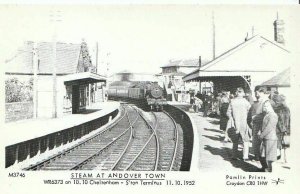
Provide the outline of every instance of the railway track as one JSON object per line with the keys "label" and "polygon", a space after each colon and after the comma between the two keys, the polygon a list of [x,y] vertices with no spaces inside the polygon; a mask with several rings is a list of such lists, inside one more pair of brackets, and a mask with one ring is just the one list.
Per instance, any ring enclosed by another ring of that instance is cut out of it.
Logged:
{"label": "railway track", "polygon": [[[139,159],[134,163],[136,164],[129,169],[132,170],[156,170],[163,171],[180,170],[180,163],[182,156],[183,142],[182,131],[180,131],[174,119],[166,112],[151,112],[151,115],[148,115],[148,119],[143,117],[152,129],[154,133],[153,134],[153,138],[155,133],[155,139],[149,139],[150,146],[143,151]],[[153,148],[155,144],[157,145],[156,150]],[[149,168],[145,168],[146,165]],[[152,162],[155,161],[155,163]],[[150,167],[153,166],[153,168]]]}
{"label": "railway track", "polygon": [[122,111],[122,116],[110,127],[75,145],[38,163],[30,166],[23,170],[70,170],[79,169],[84,166],[88,163],[95,164],[95,159],[99,158],[100,156],[105,155],[108,151],[115,150],[114,148],[117,148],[120,143],[126,141],[126,139],[129,139],[129,134],[132,128],[132,123],[128,123],[129,115],[128,111],[125,107]]}
{"label": "railway track", "polygon": [[89,170],[93,169],[102,170],[161,170],[165,171],[170,170],[179,170],[179,168],[173,167],[179,164],[176,160],[181,160],[180,155],[177,153],[180,140],[180,134],[175,121],[166,113],[150,113],[154,116],[149,120],[137,108],[126,105],[123,109],[120,119],[110,127],[96,134],[80,143],[53,156],[36,164],[24,169],[25,170]]}
{"label": "railway track", "polygon": [[180,137],[179,136],[179,129],[176,123],[172,117],[166,112],[153,112],[154,116],[157,118],[159,118],[159,122],[157,126],[157,133],[159,137],[160,151],[159,159],[158,164],[159,164],[157,170],[164,171],[168,171],[176,169],[174,167],[175,161],[179,159],[179,157],[178,150]]}

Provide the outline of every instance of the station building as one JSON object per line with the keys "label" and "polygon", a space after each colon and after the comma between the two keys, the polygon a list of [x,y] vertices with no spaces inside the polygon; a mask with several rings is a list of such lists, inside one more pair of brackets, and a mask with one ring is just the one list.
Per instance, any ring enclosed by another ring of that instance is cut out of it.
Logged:
{"label": "station building", "polygon": [[173,87],[175,91],[179,92],[183,90],[184,90],[184,83],[182,79],[186,74],[191,72],[199,68],[199,60],[197,59],[181,59],[179,60],[170,60],[168,64],[161,66],[162,72],[158,75],[162,76],[162,78],[164,82],[167,86],[167,88]]}
{"label": "station building", "polygon": [[242,87],[245,91],[249,93],[253,92],[256,86],[260,85],[272,77],[290,67],[292,62],[290,51],[287,50],[284,45],[285,43],[283,34],[284,32],[284,22],[278,18],[274,21],[274,42],[262,36],[258,35],[254,36],[249,39],[247,38],[241,43],[229,50],[225,52],[206,64],[202,65],[197,69],[183,77],[183,80],[187,83],[197,81],[201,86],[201,82],[213,82],[214,93],[218,93],[222,91],[226,91],[235,92],[237,87]]}
{"label": "station building", "polygon": [[246,92],[254,91],[255,86],[259,85],[268,79],[292,65],[289,63],[290,59],[290,52],[282,46],[259,35],[257,35],[245,41],[233,48],[222,54],[218,57],[183,77],[184,82],[196,81],[200,83],[210,81],[214,83],[214,91],[217,93],[223,90],[227,91],[234,92],[237,87],[241,87],[245,89]]}
{"label": "station building", "polygon": [[184,83],[183,78],[184,77],[189,73],[193,71],[198,69],[201,65],[201,64],[205,64],[208,62],[203,60],[201,60],[201,56],[200,55],[199,59],[186,59],[174,60],[170,60],[169,63],[161,67],[162,70],[160,74],[156,75],[161,78],[165,84],[165,85],[167,89],[167,93],[171,96],[172,96],[172,101],[178,101],[182,102],[185,101],[189,101],[189,92],[196,93],[199,91],[199,88],[202,88],[202,91],[210,91],[212,90],[211,83],[207,82],[204,83],[200,86],[198,82],[194,81],[192,81],[188,83]]}
{"label": "station building", "polygon": [[[32,79],[34,88],[32,93],[33,98],[29,107],[24,109],[24,103],[19,101],[20,106],[15,106],[16,103],[6,103],[6,116],[14,114],[27,114],[28,111],[33,113],[33,117],[45,118],[58,117],[65,115],[79,113],[85,110],[85,108],[103,100],[103,92],[100,88],[106,81],[106,77],[100,75],[96,73],[96,67],[92,65],[89,53],[88,52],[87,45],[84,41],[80,44],[61,43],[41,42],[36,43],[27,41],[18,49],[15,56],[5,62],[5,72],[6,80],[13,78],[24,81]],[[52,74],[56,71],[56,77]],[[55,67],[53,64],[55,59]],[[96,84],[98,82],[103,84]]]}

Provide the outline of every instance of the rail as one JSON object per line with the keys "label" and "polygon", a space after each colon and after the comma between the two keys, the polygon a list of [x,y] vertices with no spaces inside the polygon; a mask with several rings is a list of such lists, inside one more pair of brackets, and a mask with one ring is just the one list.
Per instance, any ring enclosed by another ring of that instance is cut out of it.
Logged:
{"label": "rail", "polygon": [[153,135],[156,140],[156,145],[157,143],[156,150],[156,158],[154,166],[154,170],[156,171],[157,170],[159,155],[159,144],[157,135],[156,131],[157,123],[158,123],[156,119],[155,127],[154,129],[152,125],[151,127],[151,125],[140,112],[139,110],[138,112],[141,117],[147,124],[151,129],[153,132],[138,154],[135,157],[128,165],[125,169],[126,170],[128,170],[137,160],[144,151],[145,149],[146,148],[153,137]]}
{"label": "rail", "polygon": [[175,142],[173,155],[169,171],[171,171],[173,167],[175,161],[178,148],[179,137],[179,133],[176,121],[172,118],[174,117],[169,116],[171,115],[165,111],[163,111],[164,113],[170,117],[173,122],[174,126],[174,140]]}
{"label": "rail", "polygon": [[138,118],[138,115],[136,118],[133,123],[131,123],[129,117],[127,113],[127,117],[130,124],[131,131],[130,138],[127,144],[122,152],[116,161],[111,168],[111,170],[114,170],[119,163],[122,157],[123,157],[129,146],[132,141],[133,137],[133,128],[134,122],[135,124]]}

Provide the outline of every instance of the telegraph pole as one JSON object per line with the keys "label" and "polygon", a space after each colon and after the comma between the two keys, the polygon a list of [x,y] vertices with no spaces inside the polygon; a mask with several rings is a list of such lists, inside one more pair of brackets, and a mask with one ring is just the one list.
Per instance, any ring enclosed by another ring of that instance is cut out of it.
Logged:
{"label": "telegraph pole", "polygon": [[95,63],[96,67],[96,72],[98,75],[98,42],[96,42],[96,57],[95,62],[96,64]]}
{"label": "telegraph pole", "polygon": [[212,47],[213,46],[212,50],[213,48],[213,54],[212,52],[213,56],[213,61],[215,58],[215,27],[214,16],[214,12],[212,12],[212,27],[213,35],[212,34],[213,38],[212,36],[213,39],[212,41],[213,43]]}
{"label": "telegraph pole", "polygon": [[53,26],[54,31],[52,39],[52,60],[53,78],[53,100],[52,114],[52,118],[57,118],[57,77],[56,60],[56,46],[57,48],[56,39],[56,23],[62,21],[60,20],[61,14],[60,16],[60,11],[53,11],[50,15],[50,21],[53,22],[54,28]]}
{"label": "telegraph pole", "polygon": [[52,47],[53,51],[52,55],[53,71],[53,102],[52,117],[55,118],[57,117],[57,82],[56,65],[56,38],[54,34],[53,36],[53,40]]}
{"label": "telegraph pole", "polygon": [[[95,47],[96,51],[96,56],[95,61],[96,65],[95,63],[96,67],[96,73],[97,75],[100,71],[97,69],[99,68],[98,65],[98,56],[99,58],[98,54],[99,50],[98,52],[98,42],[96,42],[96,49]],[[98,89],[97,91],[98,87],[97,89],[98,85],[97,82],[93,84],[94,90],[94,97],[93,98],[95,103],[96,101],[96,97],[98,93]]]}
{"label": "telegraph pole", "polygon": [[37,87],[38,82],[38,78],[37,74],[38,68],[38,59],[37,48],[37,44],[35,41],[33,44],[33,75],[34,73],[33,80],[33,118],[37,118],[38,114],[37,115],[38,105],[38,85]]}
{"label": "telegraph pole", "polygon": [[[106,84],[102,85],[102,95],[103,101],[106,101],[105,96],[106,90],[108,89],[108,85],[109,71],[109,66],[110,62],[109,61],[109,57],[111,53],[109,52],[107,52],[106,55],[106,60],[105,58],[106,62],[106,68],[103,69],[107,69],[106,70],[105,74],[102,75],[106,75],[107,78],[105,83]],[[105,65],[105,60],[104,62],[104,67]]]}

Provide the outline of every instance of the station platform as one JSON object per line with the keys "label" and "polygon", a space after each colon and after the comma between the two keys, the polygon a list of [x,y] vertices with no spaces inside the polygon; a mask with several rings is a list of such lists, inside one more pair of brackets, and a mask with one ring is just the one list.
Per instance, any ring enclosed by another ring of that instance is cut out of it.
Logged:
{"label": "station platform", "polygon": [[116,102],[105,102],[103,103],[98,103],[86,108],[87,109],[78,114],[74,114],[54,119],[33,119],[20,121],[12,123],[8,123],[4,125],[5,137],[3,143],[5,146],[5,167],[25,165],[34,161],[36,157],[45,156],[45,157],[58,151],[74,144],[79,141],[84,137],[90,135],[114,121],[118,116],[120,112],[120,103]]}
{"label": "station platform", "polygon": [[[242,172],[258,172],[261,167],[260,162],[252,160],[246,162],[242,160],[232,160],[231,157],[232,143],[223,141],[224,137],[224,132],[219,129],[219,119],[215,118],[205,117],[202,116],[203,113],[191,113],[187,112],[187,113],[192,121],[194,132],[194,147],[192,159],[191,170],[199,170],[202,172],[231,172],[235,173]],[[290,170],[289,163],[285,163],[282,156],[281,160],[273,162],[273,172],[285,172]],[[239,146],[240,158],[242,158],[242,147]],[[289,156],[289,147],[286,151],[287,158]],[[251,158],[251,151],[252,147],[250,147],[250,160]]]}
{"label": "station platform", "polygon": [[80,125],[106,115],[120,108],[120,103],[116,102],[104,102],[100,103],[94,104],[86,109],[86,110],[78,114],[72,114],[68,115],[58,118],[53,119],[49,118],[42,119],[31,119],[23,120],[15,122],[7,123],[4,126],[5,133],[7,137],[4,141],[4,145],[11,145],[17,143],[26,141],[35,138],[47,135],[48,134],[63,130],[69,128]]}

